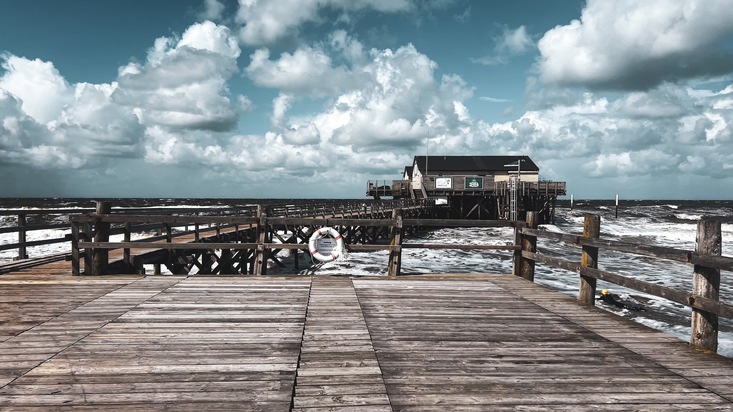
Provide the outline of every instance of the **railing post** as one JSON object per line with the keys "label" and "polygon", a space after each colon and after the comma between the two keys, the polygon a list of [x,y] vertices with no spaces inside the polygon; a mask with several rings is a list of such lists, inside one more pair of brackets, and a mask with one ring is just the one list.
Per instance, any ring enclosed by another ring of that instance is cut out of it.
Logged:
{"label": "railing post", "polygon": [[18,234],[18,253],[17,260],[28,259],[26,244],[27,237],[26,233],[27,221],[27,216],[24,214],[18,214],[18,225],[19,229]]}
{"label": "railing post", "polygon": [[399,276],[401,269],[401,259],[403,231],[403,218],[401,209],[393,209],[393,227],[391,244],[394,248],[390,249],[388,275],[391,276]]}
{"label": "railing post", "polygon": [[[102,214],[103,215],[111,213],[111,202],[107,201],[96,201],[96,213],[94,241],[97,242],[109,242],[110,224],[101,221]],[[93,250],[92,267],[92,275],[100,275],[107,274],[109,249],[103,249],[95,248]]]}
{"label": "railing post", "polygon": [[512,274],[515,276],[521,276],[521,270],[522,262],[521,249],[523,242],[523,236],[520,231],[521,225],[515,221],[510,223],[514,226],[514,233],[515,237],[514,244],[519,249],[514,250],[512,264]]}
{"label": "railing post", "polygon": [[[595,302],[596,284],[597,282],[595,278],[580,274],[580,283],[578,301],[579,305],[585,305],[594,306]],[[584,221],[584,231],[583,236],[586,238],[599,238],[600,234],[600,225],[601,219],[600,215],[590,214],[586,214]],[[582,246],[581,267],[598,268],[598,248],[589,246]]]}
{"label": "railing post", "polygon": [[[530,259],[526,259],[522,257],[520,261],[521,263],[521,277],[534,282],[535,265],[535,261]],[[522,238],[522,251],[536,252],[537,237],[535,236],[524,235]],[[537,213],[534,211],[528,211],[526,214],[526,219],[527,227],[531,229],[537,229],[538,225]]]}
{"label": "railing post", "polygon": [[[198,222],[196,222],[194,228],[195,233],[194,234],[195,241],[198,242],[200,241],[200,226]],[[199,212],[196,212],[195,215],[197,217],[199,216]]]}
{"label": "railing post", "polygon": [[256,227],[257,243],[254,262],[254,275],[265,275],[267,268],[267,250],[265,249],[265,245],[267,237],[267,214],[262,205],[258,205],[257,216],[259,219]]}
{"label": "railing post", "polygon": [[[717,352],[718,342],[718,331],[719,323],[717,315],[692,307],[691,328],[691,344],[699,349]],[[708,219],[700,219],[698,223],[696,239],[696,252],[700,254],[720,256],[722,252],[721,222]],[[693,296],[699,296],[718,301],[719,297],[720,277],[720,269],[712,268],[694,264],[693,287]]]}
{"label": "railing post", "polygon": [[[123,248],[123,260],[125,264],[127,271],[131,272],[135,271],[134,270],[131,259],[130,248]],[[124,225],[124,242],[131,242],[131,223],[127,221]]]}
{"label": "railing post", "polygon": [[[84,274],[89,275],[92,271],[92,264],[93,248],[85,248],[84,255]],[[80,238],[83,236],[84,241],[89,242],[93,241],[93,235],[92,224],[89,222],[85,222],[83,225],[84,231]]]}
{"label": "railing post", "polygon": [[71,255],[72,275],[80,275],[80,256],[78,244],[79,242],[79,227],[77,223],[73,221],[70,221],[71,233]]}

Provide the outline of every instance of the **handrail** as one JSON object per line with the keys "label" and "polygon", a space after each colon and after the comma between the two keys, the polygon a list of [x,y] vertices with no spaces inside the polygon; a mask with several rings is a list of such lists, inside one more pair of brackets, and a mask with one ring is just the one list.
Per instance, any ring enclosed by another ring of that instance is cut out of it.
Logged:
{"label": "handrail", "polygon": [[[595,299],[595,281],[599,279],[647,293],[693,308],[693,335],[691,340],[696,346],[710,350],[717,349],[717,316],[733,319],[733,306],[720,301],[717,294],[720,284],[720,270],[733,271],[733,258],[720,255],[720,222],[702,218],[698,224],[698,248],[693,251],[599,238],[600,218],[596,215],[586,215],[586,233],[579,235],[538,230],[534,212],[528,212],[526,222],[409,218],[393,212],[425,205],[425,200],[408,200],[396,201],[315,202],[295,207],[291,204],[260,206],[254,216],[247,214],[217,215],[197,215],[189,209],[187,215],[160,215],[113,213],[71,215],[72,261],[78,274],[81,256],[85,258],[85,269],[97,251],[117,249],[124,249],[129,259],[129,249],[196,250],[228,249],[253,251],[262,266],[270,250],[289,249],[306,249],[306,244],[296,242],[289,244],[272,242],[274,227],[291,226],[355,226],[385,228],[392,234],[392,244],[368,244],[345,243],[348,250],[385,250],[390,252],[389,274],[396,275],[400,272],[401,252],[405,249],[423,248],[438,249],[485,249],[513,251],[513,274],[534,280],[534,264],[540,263],[578,273],[582,279],[578,302],[594,305]],[[682,291],[598,268],[598,252],[602,249],[694,265],[694,290]],[[514,243],[508,245],[461,245],[434,243],[403,243],[404,227],[515,227]],[[269,234],[253,237],[254,241],[239,240],[234,242],[174,243],[173,227],[195,225],[196,240],[205,230],[221,232],[224,227]],[[537,252],[537,239],[562,242],[582,248],[581,261],[570,261],[549,256]],[[166,235],[135,241],[129,239],[133,229],[152,226],[165,227]],[[114,225],[125,234],[124,242],[111,242],[97,237],[97,227]],[[259,267],[254,274],[264,274],[264,268]],[[166,243],[151,243],[154,238]],[[0,245],[0,250],[7,249],[8,245]],[[200,225],[209,225],[204,230]]]}
{"label": "handrail", "polygon": [[[45,208],[43,209],[16,209],[0,210],[0,216],[16,216],[18,225],[0,228],[0,233],[18,233],[17,242],[4,243],[0,244],[0,251],[17,249],[18,253],[15,259],[28,259],[28,248],[36,246],[70,242],[72,229],[69,224],[30,223],[28,218],[34,216],[43,217],[73,215],[80,221],[87,219],[86,223],[93,223],[95,208],[63,208],[53,209]],[[338,204],[343,210],[361,208],[365,216],[388,212],[397,207],[409,207],[419,204],[411,199],[374,201],[368,200],[336,200],[298,201],[287,202],[283,201],[273,202],[267,205],[273,216],[289,216],[295,214],[301,216],[314,216]],[[148,223],[147,228],[135,227],[126,229],[133,231],[165,229],[165,219],[159,219],[158,216],[186,216],[207,215],[249,217],[254,218],[257,212],[258,205],[249,204],[244,206],[176,207],[142,207],[112,208],[110,215],[156,216],[156,218],[146,220],[141,218],[135,223]],[[66,229],[60,237],[40,240],[27,241],[27,232],[50,229]],[[111,235],[124,234],[125,228],[121,227],[111,227]],[[117,223],[124,223],[126,219],[120,219]],[[194,220],[189,224],[197,224]]]}
{"label": "handrail", "polygon": [[[534,263],[540,263],[577,273],[582,277],[581,286],[586,285],[586,290],[581,287],[578,297],[579,303],[594,305],[595,299],[595,280],[602,280],[669,300],[691,308],[693,312],[692,320],[691,343],[695,346],[704,350],[717,351],[718,317],[733,319],[733,306],[720,301],[718,294],[720,287],[720,270],[733,271],[733,257],[721,256],[721,220],[730,221],[729,216],[723,219],[703,218],[698,221],[697,246],[695,251],[603,239],[592,236],[587,233],[576,235],[538,230],[529,221],[531,215],[528,215],[528,227],[518,227],[517,232],[523,247],[519,254],[518,265],[522,268],[532,267],[526,274],[519,269],[514,273],[534,281]],[[693,265],[693,291],[683,291],[634,278],[609,271],[598,269],[597,264],[598,249],[614,251]],[[561,242],[582,247],[584,257],[582,261],[570,261],[549,256],[536,251],[537,238]],[[598,215],[587,214],[584,225],[586,231],[596,223],[595,234],[600,232],[600,219]],[[594,254],[595,259],[585,260],[586,252]]]}

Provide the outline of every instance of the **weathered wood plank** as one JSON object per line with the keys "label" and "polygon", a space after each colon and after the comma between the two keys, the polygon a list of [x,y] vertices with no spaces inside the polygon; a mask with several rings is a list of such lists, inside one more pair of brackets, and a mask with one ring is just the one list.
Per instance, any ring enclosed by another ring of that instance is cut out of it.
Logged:
{"label": "weathered wood plank", "polygon": [[308,317],[304,331],[293,404],[296,410],[303,408],[333,408],[337,410],[341,408],[378,408],[374,410],[389,406],[387,391],[381,376],[382,372],[376,357],[362,311],[351,281],[347,279],[314,278],[308,308]]}
{"label": "weathered wood plank", "polygon": [[[28,329],[0,343],[0,409],[46,410],[67,407],[76,409],[175,410],[253,409],[292,410],[477,410],[678,409],[731,410],[733,365],[729,359],[697,353],[678,339],[613,316],[598,308],[580,308],[573,299],[511,276],[434,276],[387,278],[289,277],[128,277],[123,279],[57,278],[6,275],[0,281],[0,290],[17,288],[19,295],[0,295],[11,310],[7,325],[27,325]],[[46,293],[49,299],[38,298],[34,291]],[[39,322],[33,312],[47,316]]]}
{"label": "weathered wood plank", "polygon": [[[417,409],[449,406],[452,411],[463,406],[482,410],[505,406],[509,408],[540,406],[551,409],[596,405],[630,404],[669,405],[675,404],[730,405],[729,400],[690,381],[623,346],[605,339],[611,333],[617,333],[616,339],[634,344],[652,337],[658,344],[681,343],[675,338],[666,336],[658,339],[659,334],[642,327],[628,331],[619,328],[618,323],[602,337],[566,319],[567,312],[586,323],[596,322],[609,327],[615,320],[604,316],[599,310],[581,309],[568,297],[547,298],[558,293],[536,293],[542,288],[529,282],[501,276],[499,285],[483,285],[467,282],[408,282],[360,279],[354,281],[393,407],[398,410],[411,406]],[[536,296],[531,300],[525,300],[533,291]],[[522,291],[520,299],[514,292]],[[536,305],[543,301],[544,308]]]}

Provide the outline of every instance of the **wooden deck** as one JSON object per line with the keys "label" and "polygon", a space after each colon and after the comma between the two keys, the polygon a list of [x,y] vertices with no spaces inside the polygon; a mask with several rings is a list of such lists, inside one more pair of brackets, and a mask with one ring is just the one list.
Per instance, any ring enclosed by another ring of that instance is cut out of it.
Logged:
{"label": "wooden deck", "polygon": [[578,307],[572,298],[509,275],[451,275],[390,278],[205,276],[148,276],[70,277],[63,262],[0,276],[0,410],[88,409],[139,410],[391,411],[502,410],[733,410],[733,361],[719,356],[695,352],[684,342],[595,308]]}

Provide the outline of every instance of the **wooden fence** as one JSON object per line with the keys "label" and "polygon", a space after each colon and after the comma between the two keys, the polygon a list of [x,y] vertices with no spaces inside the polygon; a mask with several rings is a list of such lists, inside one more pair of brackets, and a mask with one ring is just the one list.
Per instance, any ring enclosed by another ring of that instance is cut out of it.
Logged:
{"label": "wooden fence", "polygon": [[[703,350],[717,351],[719,317],[733,319],[733,306],[719,301],[720,270],[733,271],[733,258],[721,256],[722,248],[721,222],[731,222],[731,218],[704,218],[698,221],[696,250],[689,251],[672,248],[600,239],[600,215],[586,214],[584,221],[584,234],[575,235],[538,230],[534,220],[534,214],[528,214],[527,225],[517,228],[517,243],[522,249],[515,252],[514,274],[533,281],[535,264],[539,263],[575,272],[581,277],[577,301],[582,305],[594,305],[596,298],[596,280],[602,280],[659,297],[692,308],[691,344]],[[693,287],[691,291],[683,291],[599,269],[598,254],[600,249],[632,254],[652,258],[663,264],[665,260],[684,263],[692,265]],[[537,238],[581,247],[580,261],[569,261],[537,253]]]}
{"label": "wooden fence", "polygon": [[[109,250],[123,249],[124,259],[130,259],[130,249],[157,249],[170,250],[217,249],[252,250],[253,274],[265,274],[270,251],[286,249],[307,250],[307,242],[275,242],[273,235],[277,228],[291,226],[315,228],[329,226],[348,230],[356,226],[381,230],[389,235],[389,242],[378,244],[346,238],[346,249],[353,252],[383,250],[389,251],[388,273],[395,276],[401,274],[402,250],[413,248],[493,250],[507,250],[513,254],[513,274],[534,281],[535,265],[542,264],[571,271],[579,274],[578,302],[583,305],[595,305],[596,283],[598,279],[667,299],[692,309],[691,343],[700,349],[717,351],[718,317],[733,319],[733,306],[719,301],[721,270],[733,272],[733,258],[721,255],[722,245],[721,222],[731,223],[731,218],[704,218],[698,222],[696,250],[692,251],[604,239],[600,237],[600,216],[589,214],[585,217],[583,234],[556,233],[537,229],[536,214],[529,211],[526,222],[412,218],[404,211],[423,207],[419,203],[369,202],[350,204],[274,205],[267,208],[252,207],[224,212],[220,209],[203,212],[190,209],[179,211],[166,209],[167,216],[149,209],[137,210],[135,214],[118,213],[99,204],[94,214],[70,215],[72,250],[71,260],[75,273],[81,273],[81,263],[87,273],[104,274]],[[600,269],[599,250],[613,251],[648,257],[663,265],[665,260],[692,265],[693,289],[688,291],[675,289]],[[430,227],[514,227],[514,241],[507,245],[480,245],[405,243],[405,229]],[[538,252],[537,240],[563,243],[580,248],[578,261],[569,261]],[[249,241],[197,243],[200,235],[206,231],[240,230],[245,227],[253,233]],[[132,232],[162,227],[165,234],[136,241],[131,240]],[[31,229],[21,217],[15,229],[19,234],[42,228],[57,228],[62,225],[39,225]],[[23,255],[27,246],[33,243],[19,239],[18,244],[2,245],[3,250],[16,246]],[[193,243],[173,243],[174,237],[193,234],[195,238]],[[123,233],[123,242],[109,242],[109,235]],[[43,211],[22,211],[26,215]],[[177,233],[172,232],[175,227],[184,228]]]}
{"label": "wooden fence", "polygon": [[[270,217],[261,210],[258,216],[252,217],[235,216],[231,217],[212,216],[184,217],[173,216],[163,219],[167,225],[193,225],[205,223],[219,225],[250,226],[256,235],[251,242],[225,243],[172,243],[128,242],[78,241],[77,246],[93,256],[101,250],[131,248],[180,250],[203,249],[251,249],[256,263],[254,274],[265,274],[269,251],[287,249],[306,250],[308,244],[295,242],[289,244],[274,242],[269,235],[278,227],[297,226],[314,228],[327,226],[345,229],[355,226],[382,228],[389,233],[390,241],[383,244],[358,244],[347,238],[345,247],[352,252],[383,250],[389,251],[388,274],[394,276],[401,274],[402,250],[409,249],[507,250],[513,253],[513,274],[533,281],[536,263],[576,272],[579,276],[578,302],[582,305],[594,305],[596,300],[596,283],[599,279],[676,302],[692,309],[691,344],[704,350],[717,351],[718,317],[733,319],[733,306],[719,301],[720,270],[733,271],[733,258],[721,256],[721,220],[703,219],[698,222],[697,245],[695,251],[600,239],[600,215],[586,214],[583,235],[552,232],[537,229],[536,213],[528,213],[527,222],[488,221],[441,219],[403,218],[403,210],[395,209],[390,218],[347,218],[329,213],[320,217]],[[652,258],[662,264],[666,261],[680,262],[692,265],[693,289],[687,292],[599,269],[599,249],[632,254]],[[405,243],[405,228],[428,228],[431,227],[514,227],[513,245],[475,245],[428,243]],[[579,261],[569,261],[537,252],[538,239],[580,247]],[[143,224],[160,217],[102,215],[94,218],[97,224]],[[92,223],[92,218],[75,220],[80,223]]]}

